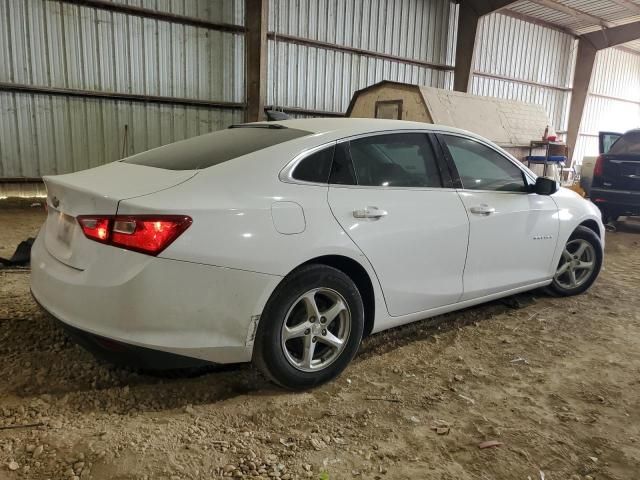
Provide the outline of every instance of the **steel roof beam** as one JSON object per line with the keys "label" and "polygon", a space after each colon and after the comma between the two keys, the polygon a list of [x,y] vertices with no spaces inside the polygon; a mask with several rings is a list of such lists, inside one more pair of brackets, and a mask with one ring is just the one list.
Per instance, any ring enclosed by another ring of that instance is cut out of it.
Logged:
{"label": "steel roof beam", "polygon": [[629,23],[599,30],[581,35],[581,38],[583,38],[594,46],[598,50],[612,47],[635,40],[640,39],[640,21]]}
{"label": "steel roof beam", "polygon": [[586,23],[598,25],[605,27],[610,27],[614,26],[612,23],[608,22],[602,18],[588,13],[563,4],[553,0],[527,0],[538,5],[563,13],[569,16],[576,17],[586,22]]}
{"label": "steel roof beam", "polygon": [[624,7],[624,8],[637,14],[640,14],[640,5],[639,5],[635,3],[630,0],[610,0],[620,6]]}

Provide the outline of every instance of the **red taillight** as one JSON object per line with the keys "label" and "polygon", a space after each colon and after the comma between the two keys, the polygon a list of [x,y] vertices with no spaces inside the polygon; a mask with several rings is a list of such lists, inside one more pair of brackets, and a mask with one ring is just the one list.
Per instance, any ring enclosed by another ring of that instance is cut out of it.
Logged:
{"label": "red taillight", "polygon": [[79,216],[78,221],[86,237],[92,240],[150,255],[157,255],[167,247],[191,225],[192,219],[187,216],[163,215],[142,215],[138,216]]}
{"label": "red taillight", "polygon": [[104,243],[108,241],[110,226],[110,218],[96,217],[83,216],[77,218],[82,228],[83,232],[87,238]]}
{"label": "red taillight", "polygon": [[593,177],[600,176],[602,176],[603,172],[603,166],[604,160],[602,155],[599,155],[596,160],[594,167],[593,173]]}
{"label": "red taillight", "polygon": [[190,226],[192,221],[190,217],[182,216],[162,216],[160,217],[116,217],[113,225],[111,241],[110,243],[116,246],[149,254],[156,255],[162,251]]}

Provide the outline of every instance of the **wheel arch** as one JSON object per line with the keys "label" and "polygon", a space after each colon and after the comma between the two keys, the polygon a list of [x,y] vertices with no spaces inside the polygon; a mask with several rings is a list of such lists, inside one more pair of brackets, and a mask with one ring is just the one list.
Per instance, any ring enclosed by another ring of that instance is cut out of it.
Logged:
{"label": "wheel arch", "polygon": [[375,318],[375,293],[372,280],[366,269],[357,261],[349,257],[342,255],[322,255],[308,260],[296,267],[292,272],[303,266],[311,264],[317,264],[326,265],[338,269],[347,275],[356,285],[362,297],[364,309],[365,324],[364,327],[364,336],[368,336],[373,329]]}
{"label": "wheel arch", "polygon": [[582,222],[577,226],[582,226],[587,228],[591,230],[601,239],[601,234],[600,229],[598,224],[595,220],[591,219],[587,219]]}
{"label": "wheel arch", "polygon": [[[595,258],[590,259],[595,265],[589,273],[590,277],[584,282],[577,284],[574,276],[573,282],[568,285],[559,283],[561,282],[554,276],[547,289],[550,294],[554,296],[565,296],[576,295],[582,293],[588,289],[596,279],[601,268],[604,254],[604,231],[600,228],[601,224],[592,218],[588,218],[583,220],[573,228],[559,253],[557,260],[554,264],[557,270],[560,266],[559,262],[562,257],[563,248],[566,252],[566,246],[569,242],[586,238],[589,243],[595,248]],[[570,253],[568,264],[579,257]]]}

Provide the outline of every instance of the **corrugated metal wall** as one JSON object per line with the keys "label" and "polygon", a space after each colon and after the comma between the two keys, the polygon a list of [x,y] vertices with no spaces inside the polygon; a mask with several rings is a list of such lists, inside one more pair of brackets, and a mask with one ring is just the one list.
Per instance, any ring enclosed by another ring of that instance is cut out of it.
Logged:
{"label": "corrugated metal wall", "polygon": [[597,135],[599,131],[606,131],[623,132],[632,128],[640,128],[640,55],[617,49],[609,49],[598,52],[590,85],[590,93],[587,97],[574,157],[575,162],[581,163],[584,156],[596,156],[598,152],[598,140]]}
{"label": "corrugated metal wall", "polygon": [[456,15],[456,7],[447,0],[375,0],[364,2],[357,0],[270,0],[270,31],[277,35],[269,40],[269,74],[268,103],[283,107],[295,107],[320,111],[345,112],[353,92],[382,80],[392,80],[451,89],[453,72],[391,59],[377,58],[359,53],[337,51],[321,46],[302,45],[278,38],[278,34],[287,35],[437,64],[452,65],[454,48],[453,37],[449,34]]}
{"label": "corrugated metal wall", "polygon": [[[480,95],[504,98],[543,105],[551,122],[557,131],[565,131],[567,126],[572,74],[575,61],[575,40],[571,35],[546,27],[534,24],[502,14],[492,14],[482,18],[479,25],[474,68],[475,72],[472,85],[472,93]],[[509,78],[495,78],[490,75]]]}
{"label": "corrugated metal wall", "polygon": [[157,11],[179,15],[183,15],[214,22],[229,23],[235,25],[244,25],[244,0],[106,0],[112,3],[145,8]]}
{"label": "corrugated metal wall", "polygon": [[[32,177],[87,168],[166,143],[225,127],[243,119],[244,85],[244,34],[186,25],[175,19],[152,19],[59,0],[0,0],[0,83],[121,94],[133,94],[233,103],[237,108],[172,104],[11,91],[0,88],[0,177]],[[294,117],[344,112],[354,91],[384,79],[452,89],[457,6],[447,0],[270,0],[268,54],[268,104],[309,111],[294,113]],[[568,34],[501,14],[494,14],[480,20],[472,93],[543,104],[556,130],[565,131],[575,57],[575,39]],[[577,156],[594,151],[594,134],[600,129],[627,129],[640,123],[640,59],[617,49],[599,54],[592,90],[601,96],[589,96]],[[113,4],[140,7],[165,13],[236,25],[243,24],[244,0],[110,0]]]}
{"label": "corrugated metal wall", "polygon": [[[242,102],[244,98],[244,51],[242,35],[125,14],[49,0],[0,0],[0,83],[42,87],[50,87],[101,92],[149,95],[227,102]],[[242,119],[243,111],[196,106],[163,105],[140,102],[52,95],[48,94],[0,91],[0,177],[34,177],[83,169],[121,158],[124,145],[130,154],[217,129]],[[243,16],[240,2],[214,1],[155,2],[149,1],[127,3],[161,10],[163,6],[173,5],[169,12],[233,23]],[[125,124],[129,128],[125,146]]]}

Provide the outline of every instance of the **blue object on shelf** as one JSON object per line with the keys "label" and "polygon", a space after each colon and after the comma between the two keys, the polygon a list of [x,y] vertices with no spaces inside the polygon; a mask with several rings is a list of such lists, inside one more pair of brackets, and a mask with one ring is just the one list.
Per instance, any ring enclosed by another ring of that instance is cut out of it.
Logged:
{"label": "blue object on shelf", "polygon": [[567,161],[567,157],[558,155],[546,157],[542,155],[536,156],[538,155],[530,155],[526,157],[526,161],[533,163],[545,163],[545,161],[550,162],[558,162],[558,163]]}

